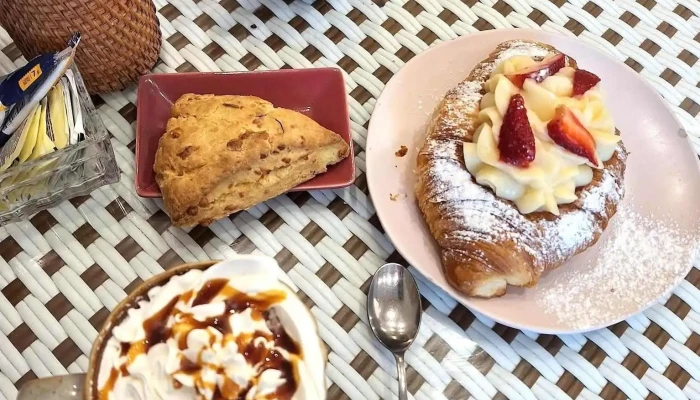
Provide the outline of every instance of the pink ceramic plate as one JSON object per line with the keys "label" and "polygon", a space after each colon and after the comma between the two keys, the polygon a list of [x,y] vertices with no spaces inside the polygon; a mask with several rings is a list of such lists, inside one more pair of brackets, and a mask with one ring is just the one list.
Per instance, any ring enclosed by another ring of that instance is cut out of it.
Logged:
{"label": "pink ceramic plate", "polygon": [[[660,96],[634,70],[574,38],[538,31],[512,29],[481,32],[439,45],[414,58],[388,83],[376,105],[370,124],[366,156],[369,186],[374,204],[385,230],[401,254],[427,278],[467,306],[505,325],[545,333],[568,333],[592,330],[618,322],[642,310],[662,298],[684,278],[691,266],[691,255],[700,231],[700,203],[696,200],[700,190],[700,176],[697,160],[677,121]],[[504,297],[486,300],[463,297],[453,290],[443,277],[438,250],[417,206],[414,195],[414,169],[417,150],[422,144],[431,113],[446,92],[466,77],[474,66],[488,55],[499,43],[512,39],[527,39],[548,43],[575,58],[580,66],[600,76],[608,105],[630,153],[625,180],[626,196],[619,211],[597,244],[556,270],[543,276],[536,288],[526,289],[510,287]],[[393,154],[402,146],[409,148],[408,154],[401,158]]]}
{"label": "pink ceramic plate", "polygon": [[290,191],[312,190],[344,187],[352,184],[355,178],[354,160],[344,80],[341,71],[335,68],[308,68],[310,69],[219,73],[205,73],[149,74],[140,79],[138,89],[138,110],[136,132],[136,164],[135,185],[137,194],[143,197],[161,197],[160,189],[156,182],[153,167],[160,137],[164,134],[172,104],[185,93],[225,95],[247,95],[260,97],[271,102],[277,107],[283,107],[305,114],[324,127],[335,132],[350,144],[350,155],[337,164],[329,167],[327,172],[297,186]]}

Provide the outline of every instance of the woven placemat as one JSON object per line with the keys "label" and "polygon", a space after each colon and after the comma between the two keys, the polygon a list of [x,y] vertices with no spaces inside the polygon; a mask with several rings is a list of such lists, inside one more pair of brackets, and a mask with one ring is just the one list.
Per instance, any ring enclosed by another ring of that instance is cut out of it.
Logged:
{"label": "woven placemat", "polygon": [[[86,370],[91,342],[111,309],[139,282],[166,268],[187,261],[222,258],[238,253],[262,253],[276,258],[318,320],[322,337],[329,349],[328,399],[363,399],[396,398],[396,376],[392,358],[373,339],[366,323],[365,295],[371,273],[386,261],[404,262],[383,233],[367,190],[364,153],[369,115],[385,83],[410,58],[434,44],[479,30],[509,27],[540,28],[576,36],[605,50],[640,73],[667,99],[700,154],[700,4],[695,1],[580,1],[490,0],[481,2],[449,0],[391,1],[381,7],[368,0],[333,0],[310,3],[275,0],[156,0],[164,40],[156,72],[254,70],[339,65],[345,72],[358,172],[354,185],[346,189],[287,194],[208,226],[185,231],[171,227],[159,201],[138,198],[133,190],[136,87],[100,97],[97,106],[110,133],[122,174],[120,182],[38,214],[25,222],[0,227],[0,398],[15,399],[18,387],[30,379]],[[416,343],[407,354],[409,389],[415,399],[569,399],[700,399],[700,271],[695,267],[672,294],[645,312],[609,328],[581,335],[540,335],[508,328],[469,311],[416,274],[424,300],[423,325]],[[0,74],[26,62],[0,28]]]}

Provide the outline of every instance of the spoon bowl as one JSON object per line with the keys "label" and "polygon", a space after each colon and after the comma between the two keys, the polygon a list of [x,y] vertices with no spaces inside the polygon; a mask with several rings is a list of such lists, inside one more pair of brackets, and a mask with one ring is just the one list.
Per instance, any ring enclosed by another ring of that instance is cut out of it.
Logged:
{"label": "spoon bowl", "polygon": [[367,309],[370,327],[376,338],[389,350],[396,356],[399,379],[399,400],[406,399],[405,365],[403,355],[408,348],[413,342],[419,330],[421,319],[421,301],[417,285],[411,273],[403,266],[393,263],[389,263],[379,268],[373,277],[369,288]]}

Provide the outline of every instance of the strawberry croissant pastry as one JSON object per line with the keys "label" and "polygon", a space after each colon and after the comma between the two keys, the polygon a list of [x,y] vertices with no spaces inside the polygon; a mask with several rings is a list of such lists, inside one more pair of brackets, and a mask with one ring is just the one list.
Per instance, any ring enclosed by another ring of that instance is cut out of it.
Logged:
{"label": "strawberry croissant pastry", "polygon": [[416,195],[423,215],[440,248],[444,273],[447,279],[456,289],[469,296],[491,297],[504,295],[508,285],[529,286],[536,284],[542,273],[561,265],[573,256],[594,244],[614,214],[623,195],[623,178],[627,153],[604,102],[599,85],[600,79],[595,73],[579,68],[574,60],[545,43],[516,40],[500,44],[490,56],[474,68],[467,79],[449,92],[438,106],[428,130],[426,141],[418,156]]}

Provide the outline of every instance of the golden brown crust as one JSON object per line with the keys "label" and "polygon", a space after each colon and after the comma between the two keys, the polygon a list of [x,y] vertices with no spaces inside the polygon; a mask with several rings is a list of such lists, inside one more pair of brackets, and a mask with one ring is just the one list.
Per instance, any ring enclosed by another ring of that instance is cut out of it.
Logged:
{"label": "golden brown crust", "polygon": [[154,167],[157,182],[161,189],[165,206],[176,226],[187,226],[205,224],[280,194],[326,170],[327,166],[338,162],[349,155],[349,146],[341,137],[307,117],[294,111],[275,107],[266,100],[249,96],[222,96],[185,94],[173,105],[172,115],[160,140]]}
{"label": "golden brown crust", "polygon": [[[517,40],[503,43],[485,60],[475,67],[468,78],[448,93],[436,109],[424,145],[417,158],[417,174],[416,195],[418,204],[429,227],[441,250],[443,269],[448,282],[458,290],[469,296],[490,297],[505,295],[507,285],[534,286],[543,272],[560,266],[573,256],[594,244],[614,214],[624,192],[623,186],[626,152],[621,143],[603,170],[594,170],[593,182],[577,191],[580,199],[571,204],[560,206],[561,216],[538,212],[522,216],[511,202],[496,197],[491,190],[476,184],[464,165],[461,143],[471,140],[477,125],[479,102],[484,93],[483,85],[497,62],[516,54],[541,57],[550,52],[559,53],[555,48],[541,43]],[[566,65],[576,67],[575,61],[567,56]]]}

